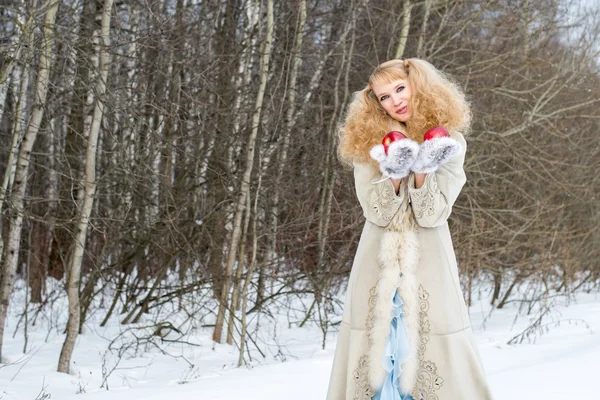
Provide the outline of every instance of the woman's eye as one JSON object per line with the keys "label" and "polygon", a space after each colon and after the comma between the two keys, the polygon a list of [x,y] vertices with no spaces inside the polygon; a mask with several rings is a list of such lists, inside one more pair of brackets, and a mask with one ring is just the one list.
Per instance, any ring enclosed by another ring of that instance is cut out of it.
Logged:
{"label": "woman's eye", "polygon": [[405,87],[403,86],[401,86],[397,88],[397,92],[401,92]]}
{"label": "woman's eye", "polygon": [[385,95],[381,97],[380,100],[380,101],[384,101],[386,98],[387,100],[387,97],[389,96]]}

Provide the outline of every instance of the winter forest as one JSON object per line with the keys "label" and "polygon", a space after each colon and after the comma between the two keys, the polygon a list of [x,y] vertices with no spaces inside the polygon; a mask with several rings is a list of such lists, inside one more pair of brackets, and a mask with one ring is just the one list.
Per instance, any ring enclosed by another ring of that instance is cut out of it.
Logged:
{"label": "winter forest", "polygon": [[[45,399],[133,385],[129,371],[152,353],[177,365],[173,380],[209,385],[210,372],[228,365],[233,371],[297,358],[281,338],[282,327],[310,337],[316,352],[332,348],[339,324],[346,285],[364,218],[355,194],[352,171],[342,166],[336,152],[338,127],[354,91],[362,89],[374,67],[387,59],[420,57],[455,77],[465,90],[474,110],[465,166],[468,180],[458,199],[449,222],[467,306],[483,303],[492,314],[512,306],[511,316],[526,315],[532,321],[508,336],[512,345],[547,332],[556,301],[600,291],[600,1],[571,0],[0,0],[0,399]],[[26,381],[25,371],[35,364],[40,378],[27,389],[7,386],[13,379]],[[94,361],[79,362],[76,355],[93,342]],[[44,385],[66,376],[62,396]]]}

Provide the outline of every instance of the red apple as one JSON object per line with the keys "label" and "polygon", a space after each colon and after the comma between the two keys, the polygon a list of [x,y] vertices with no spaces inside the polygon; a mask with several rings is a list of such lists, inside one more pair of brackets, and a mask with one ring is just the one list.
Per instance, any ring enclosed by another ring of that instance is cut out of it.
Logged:
{"label": "red apple", "polygon": [[450,136],[447,130],[442,126],[438,126],[428,130],[424,135],[424,141],[426,141],[434,138],[443,137],[448,137]]}
{"label": "red apple", "polygon": [[407,137],[401,132],[397,131],[391,131],[383,138],[382,143],[384,147],[385,154],[387,155],[388,153],[388,148],[391,143],[397,140],[404,139]]}

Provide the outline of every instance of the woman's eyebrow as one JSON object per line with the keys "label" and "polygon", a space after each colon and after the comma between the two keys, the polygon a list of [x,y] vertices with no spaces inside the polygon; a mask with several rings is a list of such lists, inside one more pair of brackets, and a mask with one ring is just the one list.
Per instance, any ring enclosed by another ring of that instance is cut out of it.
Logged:
{"label": "woman's eyebrow", "polygon": [[[394,84],[394,89],[396,89],[400,86],[404,85],[406,81],[402,80],[395,85]],[[383,92],[379,94],[376,94],[377,97],[382,97],[380,96],[388,94],[387,92]]]}

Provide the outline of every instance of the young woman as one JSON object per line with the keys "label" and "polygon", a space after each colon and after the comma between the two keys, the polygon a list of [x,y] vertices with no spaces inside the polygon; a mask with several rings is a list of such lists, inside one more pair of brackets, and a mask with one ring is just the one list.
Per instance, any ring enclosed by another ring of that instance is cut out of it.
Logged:
{"label": "young woman", "polygon": [[[466,145],[463,135],[469,129],[471,113],[463,92],[450,78],[425,61],[417,59],[387,61],[377,67],[363,90],[356,92],[339,133],[339,155],[344,164],[353,167],[356,193],[366,219],[351,272],[327,396],[328,400],[378,399],[383,400],[492,400],[460,286],[455,255],[447,222],[454,203],[466,181],[463,167]],[[423,141],[424,133],[437,125],[448,129],[450,136]],[[407,137],[395,141],[385,150],[381,144],[382,138],[390,131],[401,131]]]}

